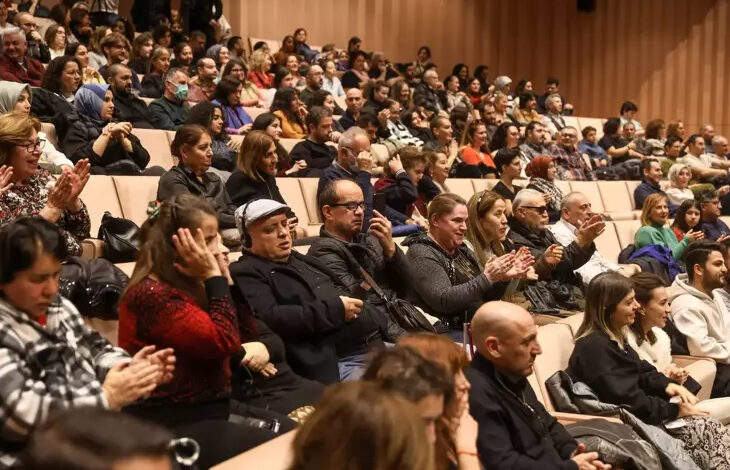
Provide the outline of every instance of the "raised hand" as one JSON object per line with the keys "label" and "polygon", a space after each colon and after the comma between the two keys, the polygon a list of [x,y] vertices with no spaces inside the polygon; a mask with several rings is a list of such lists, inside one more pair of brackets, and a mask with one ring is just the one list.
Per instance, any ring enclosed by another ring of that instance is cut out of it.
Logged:
{"label": "raised hand", "polygon": [[595,214],[579,226],[576,232],[576,236],[578,244],[584,247],[589,246],[598,236],[602,234],[605,229],[605,223],[601,215]]}
{"label": "raised hand", "polygon": [[396,175],[399,171],[404,170],[404,169],[400,156],[397,155],[393,157],[388,161],[388,165],[390,169],[392,175]]}
{"label": "raised hand", "polygon": [[65,171],[59,176],[54,185],[49,191],[48,196],[47,203],[52,209],[63,210],[67,207],[70,199],[72,188],[70,178],[71,172]]}
{"label": "raised hand", "polygon": [[368,231],[372,235],[377,238],[383,250],[386,259],[391,258],[395,252],[395,244],[392,237],[392,224],[388,219],[377,211],[374,210]]}
{"label": "raised hand", "polygon": [[178,254],[179,260],[173,263],[175,268],[181,273],[190,277],[205,280],[213,277],[222,275],[218,262],[207,246],[201,228],[196,229],[195,237],[192,235],[190,230],[186,228],[181,228],[173,235],[172,240]]}
{"label": "raised hand", "polygon": [[507,273],[513,268],[515,256],[515,252],[514,251],[498,257],[493,255],[485,264],[484,273],[488,280],[493,283],[496,282],[503,282],[509,280]]}
{"label": "raised hand", "polygon": [[505,275],[511,279],[522,278],[526,276],[531,268],[535,263],[535,259],[527,247],[522,247],[515,253],[514,263],[511,269]]}
{"label": "raised hand", "polygon": [[77,162],[74,168],[71,172],[73,176],[70,178],[71,190],[70,200],[73,202],[79,197],[90,177],[90,168],[91,166],[88,159],[82,159]]}
{"label": "raised hand", "polygon": [[0,168],[0,196],[10,190],[13,186],[12,180],[13,172],[13,167],[6,165],[2,165]]}
{"label": "raised hand", "polygon": [[357,155],[356,160],[357,165],[360,171],[364,171],[370,173],[372,169],[373,159],[372,154],[368,151],[362,151]]}
{"label": "raised hand", "polygon": [[546,263],[553,267],[560,263],[562,259],[564,249],[561,245],[555,244],[548,247],[544,253],[543,258]]}

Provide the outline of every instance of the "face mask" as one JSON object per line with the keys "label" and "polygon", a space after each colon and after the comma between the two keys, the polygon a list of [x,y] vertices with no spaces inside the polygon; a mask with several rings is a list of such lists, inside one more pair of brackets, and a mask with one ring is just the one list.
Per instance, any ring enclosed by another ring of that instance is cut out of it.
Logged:
{"label": "face mask", "polygon": [[187,100],[189,92],[189,88],[187,84],[178,84],[176,88],[175,95],[176,99],[180,100],[178,101],[183,101]]}

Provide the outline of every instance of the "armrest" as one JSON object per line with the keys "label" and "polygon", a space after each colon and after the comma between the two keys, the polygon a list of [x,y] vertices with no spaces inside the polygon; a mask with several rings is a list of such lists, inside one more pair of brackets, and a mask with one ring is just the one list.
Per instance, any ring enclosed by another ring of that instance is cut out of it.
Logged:
{"label": "armrest", "polygon": [[688,365],[698,361],[708,361],[712,363],[715,363],[714,359],[708,357],[700,356],[675,355],[672,355],[672,359],[675,364],[679,367],[685,367]]}
{"label": "armrest", "polygon": [[561,412],[550,412],[561,424],[565,425],[598,418],[617,423],[622,423],[622,421],[618,418],[610,416],[606,416],[588,415],[571,413]]}
{"label": "armrest", "polygon": [[98,258],[102,257],[104,253],[105,245],[104,241],[100,239],[89,238],[81,241],[82,254],[82,258],[89,259]]}

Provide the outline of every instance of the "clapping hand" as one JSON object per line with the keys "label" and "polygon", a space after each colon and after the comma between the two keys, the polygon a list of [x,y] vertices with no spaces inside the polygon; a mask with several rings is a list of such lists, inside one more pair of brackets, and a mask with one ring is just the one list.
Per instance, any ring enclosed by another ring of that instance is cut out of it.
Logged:
{"label": "clapping hand", "polygon": [[513,268],[515,261],[515,252],[513,251],[498,257],[495,255],[488,259],[484,268],[484,274],[491,283],[507,281],[508,280],[507,273]]}
{"label": "clapping hand", "polygon": [[3,165],[0,168],[0,196],[10,190],[13,186],[12,179],[13,173],[13,169],[11,166]]}
{"label": "clapping hand", "polygon": [[109,407],[114,410],[119,410],[123,407],[133,403],[143,397],[151,393],[162,380],[164,373],[158,365],[145,360],[134,363],[118,363],[109,370],[102,385]]}
{"label": "clapping hand", "polygon": [[174,374],[176,359],[173,348],[168,348],[156,351],[156,346],[152,345],[148,345],[139,350],[133,357],[129,365],[135,365],[141,362],[147,362],[156,365],[160,368],[161,373],[159,382],[160,384],[169,382],[173,378]]}
{"label": "clapping hand", "polygon": [[605,223],[601,215],[597,214],[594,214],[587,220],[582,223],[576,232],[577,243],[583,247],[588,247],[598,236],[602,234],[605,229]]}
{"label": "clapping hand", "polygon": [[547,248],[543,256],[543,260],[548,264],[553,267],[560,263],[562,259],[563,251],[563,247],[557,244],[553,244]]}

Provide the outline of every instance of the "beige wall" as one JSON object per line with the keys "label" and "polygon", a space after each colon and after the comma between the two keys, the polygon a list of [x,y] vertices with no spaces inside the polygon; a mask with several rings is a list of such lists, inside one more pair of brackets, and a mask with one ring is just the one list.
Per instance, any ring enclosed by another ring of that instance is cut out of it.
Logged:
{"label": "beige wall", "polygon": [[575,106],[579,115],[605,117],[617,114],[621,101],[635,100],[640,108],[639,118],[645,122],[654,117],[669,119],[682,118],[691,131],[705,121],[712,122],[726,134],[730,132],[730,0],[597,0],[595,13],[578,13],[573,0],[225,0],[224,11],[235,31],[246,39],[250,36],[278,40],[301,25],[309,30],[309,44],[320,45],[331,41],[343,48],[351,35],[361,36],[365,50],[384,50],[394,62],[412,60],[420,44],[430,44],[442,76],[448,74],[455,63],[465,61],[471,68],[480,63],[489,65],[490,77],[507,73],[515,82],[524,77],[532,79],[540,92],[548,75],[556,75],[562,80],[561,91]]}

